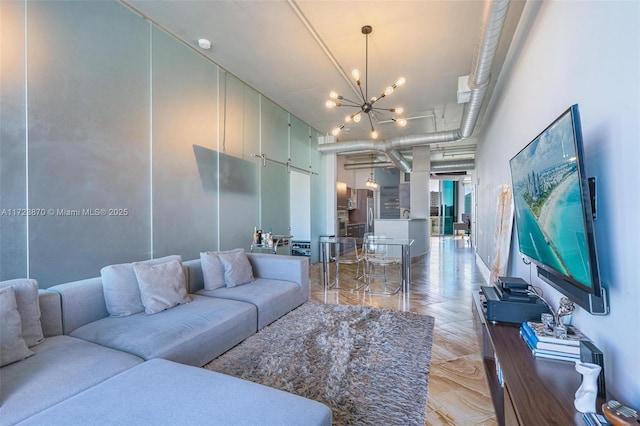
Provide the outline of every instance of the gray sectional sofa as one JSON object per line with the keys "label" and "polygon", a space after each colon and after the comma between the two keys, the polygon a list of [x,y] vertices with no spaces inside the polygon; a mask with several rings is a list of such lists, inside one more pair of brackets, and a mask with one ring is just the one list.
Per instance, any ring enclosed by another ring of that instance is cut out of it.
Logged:
{"label": "gray sectional sofa", "polygon": [[[181,262],[185,288],[177,299],[157,313],[135,312],[141,307],[116,315],[109,291],[123,288],[124,280],[112,282],[108,272],[125,272],[130,279],[133,264],[116,265],[111,271],[104,270],[101,277],[58,285],[38,292],[37,303],[44,341],[30,345],[31,356],[2,366],[0,370],[0,425],[21,424],[225,424],[294,424],[331,425],[331,411],[323,404],[261,385],[199,368],[267,325],[309,299],[308,260],[299,258],[266,254],[239,253],[234,251],[229,262],[221,257],[220,264],[216,263],[217,253],[205,259]],[[32,279],[0,282],[0,292],[7,287],[14,287],[20,315],[26,316],[20,305],[20,286],[37,286]],[[228,273],[238,269],[234,262],[241,257],[249,268],[251,276],[247,282],[234,282]],[[223,274],[230,286],[211,285],[212,274]],[[165,303],[165,295],[161,294],[151,301]],[[160,268],[153,260],[147,269]],[[140,285],[142,297],[150,298]]]}

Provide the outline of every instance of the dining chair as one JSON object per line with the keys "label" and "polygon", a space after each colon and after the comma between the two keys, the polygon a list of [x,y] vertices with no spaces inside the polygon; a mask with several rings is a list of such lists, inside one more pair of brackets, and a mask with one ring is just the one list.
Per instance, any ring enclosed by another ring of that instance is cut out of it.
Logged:
{"label": "dining chair", "polygon": [[[336,289],[340,289],[340,265],[356,265],[356,273],[354,277],[356,284],[354,289],[358,290],[364,286],[364,265],[362,265],[362,273],[361,270],[361,266],[364,262],[364,258],[361,250],[359,250],[356,238],[352,237],[341,237],[336,245],[333,255],[331,259],[335,262],[335,281],[328,286],[330,288],[335,286]],[[363,284],[359,285],[358,282],[362,280]]]}
{"label": "dining chair", "polygon": [[[397,257],[388,255],[388,238],[383,234],[369,234],[365,235],[363,246],[363,255],[365,263],[365,291],[377,294],[395,294],[402,288],[401,266],[401,260]],[[391,291],[387,291],[387,286],[389,279],[387,268],[397,264],[398,274],[398,287]],[[381,278],[383,281],[384,291],[380,292],[371,290],[372,279]],[[382,267],[382,273],[376,272],[376,267]]]}

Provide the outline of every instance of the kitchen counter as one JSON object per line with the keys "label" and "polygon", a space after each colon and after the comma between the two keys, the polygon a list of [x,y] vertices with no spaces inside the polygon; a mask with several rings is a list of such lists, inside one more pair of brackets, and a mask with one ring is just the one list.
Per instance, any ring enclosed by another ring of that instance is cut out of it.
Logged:
{"label": "kitchen counter", "polygon": [[414,258],[428,253],[430,249],[429,239],[430,237],[430,219],[422,218],[414,219],[375,219],[374,224],[375,234],[385,234],[387,237],[401,239],[413,239],[414,243],[411,247],[411,257]]}

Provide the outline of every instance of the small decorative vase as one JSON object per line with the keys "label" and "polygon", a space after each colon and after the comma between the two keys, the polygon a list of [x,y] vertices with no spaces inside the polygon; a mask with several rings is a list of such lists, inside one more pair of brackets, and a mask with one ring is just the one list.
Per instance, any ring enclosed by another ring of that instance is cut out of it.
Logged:
{"label": "small decorative vase", "polygon": [[582,413],[591,413],[596,412],[597,384],[597,380],[601,370],[600,365],[576,361],[575,366],[576,371],[582,375],[582,383],[575,394],[574,405],[577,410]]}

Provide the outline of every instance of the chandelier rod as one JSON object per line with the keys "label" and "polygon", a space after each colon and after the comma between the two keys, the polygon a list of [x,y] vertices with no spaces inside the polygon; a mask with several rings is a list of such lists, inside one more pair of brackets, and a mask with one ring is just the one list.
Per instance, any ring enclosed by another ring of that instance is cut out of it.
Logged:
{"label": "chandelier rod", "polygon": [[369,99],[368,96],[368,43],[368,39],[369,35],[372,31],[371,27],[369,26],[365,26],[362,28],[362,32],[365,33],[365,95],[363,99],[365,102]]}

